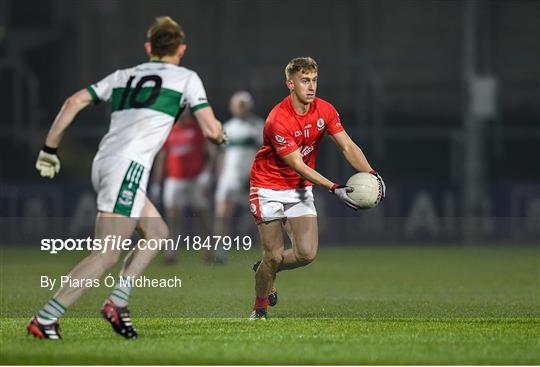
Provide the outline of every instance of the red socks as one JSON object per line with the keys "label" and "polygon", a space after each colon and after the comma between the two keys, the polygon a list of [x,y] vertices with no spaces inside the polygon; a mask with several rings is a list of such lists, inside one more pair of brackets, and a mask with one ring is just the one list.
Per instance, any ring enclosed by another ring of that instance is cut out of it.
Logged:
{"label": "red socks", "polygon": [[253,309],[262,309],[266,310],[268,308],[269,302],[268,297],[262,297],[264,298],[256,297],[255,299],[255,303],[253,307]]}

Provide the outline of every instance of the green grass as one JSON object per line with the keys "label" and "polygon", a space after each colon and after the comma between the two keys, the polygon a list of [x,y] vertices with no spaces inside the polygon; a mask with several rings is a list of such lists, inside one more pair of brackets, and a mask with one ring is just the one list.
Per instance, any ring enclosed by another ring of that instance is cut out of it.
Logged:
{"label": "green grass", "polygon": [[266,322],[250,322],[246,320],[253,297],[253,274],[249,266],[259,255],[255,252],[232,254],[229,265],[222,267],[206,267],[200,264],[198,253],[188,253],[176,266],[165,266],[158,257],[146,273],[149,277],[166,278],[176,275],[182,279],[182,289],[134,289],[130,307],[140,336],[138,341],[126,341],[114,335],[106,323],[97,317],[100,304],[110,291],[106,286],[91,290],[71,308],[62,322],[64,340],[60,343],[37,341],[25,335],[25,326],[32,314],[46,302],[53,292],[38,287],[40,275],[57,276],[68,273],[82,254],[43,255],[39,250],[2,249],[1,258],[0,363],[7,364],[430,364],[540,364],[540,248],[512,246],[503,247],[415,247],[323,248],[315,263],[305,268],[279,274],[277,283],[280,298],[278,306],[269,310],[271,318]]}

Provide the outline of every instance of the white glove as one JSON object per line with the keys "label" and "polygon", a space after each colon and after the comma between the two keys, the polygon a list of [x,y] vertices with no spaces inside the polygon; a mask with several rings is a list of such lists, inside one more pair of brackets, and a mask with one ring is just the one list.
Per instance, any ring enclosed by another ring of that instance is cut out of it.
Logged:
{"label": "white glove", "polygon": [[341,200],[349,207],[354,210],[358,210],[359,208],[355,201],[350,198],[347,194],[353,192],[354,188],[352,187],[334,184],[330,190],[329,191],[334,194]]}
{"label": "white glove", "polygon": [[52,148],[45,146],[39,153],[36,163],[36,168],[40,173],[41,177],[48,177],[51,179],[60,172],[61,164],[59,158],[56,153],[56,148]]}

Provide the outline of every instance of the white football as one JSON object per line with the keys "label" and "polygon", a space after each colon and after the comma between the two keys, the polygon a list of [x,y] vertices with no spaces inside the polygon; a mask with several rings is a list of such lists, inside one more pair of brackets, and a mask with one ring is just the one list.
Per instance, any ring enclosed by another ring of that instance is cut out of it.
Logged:
{"label": "white football", "polygon": [[349,197],[357,203],[360,209],[369,209],[375,207],[380,203],[382,196],[382,188],[377,178],[372,174],[365,172],[357,173],[350,177],[346,184],[346,185],[354,188],[354,192],[348,193]]}

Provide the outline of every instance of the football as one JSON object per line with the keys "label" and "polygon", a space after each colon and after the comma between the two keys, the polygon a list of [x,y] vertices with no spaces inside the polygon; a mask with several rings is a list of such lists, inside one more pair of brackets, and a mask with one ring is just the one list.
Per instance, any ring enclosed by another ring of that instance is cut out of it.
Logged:
{"label": "football", "polygon": [[376,207],[380,203],[382,196],[382,188],[377,178],[372,174],[365,172],[357,173],[350,177],[346,184],[346,185],[354,188],[354,191],[347,195],[356,202],[360,209],[368,209]]}

